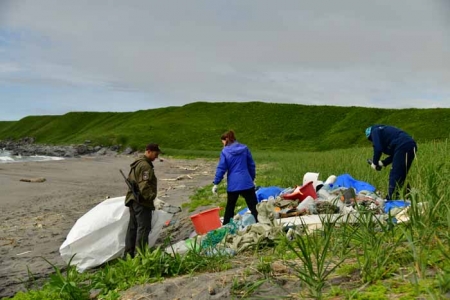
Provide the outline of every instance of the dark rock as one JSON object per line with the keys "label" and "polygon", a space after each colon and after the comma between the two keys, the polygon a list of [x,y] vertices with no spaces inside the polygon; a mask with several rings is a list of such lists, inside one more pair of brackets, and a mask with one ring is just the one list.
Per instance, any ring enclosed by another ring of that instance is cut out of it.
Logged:
{"label": "dark rock", "polygon": [[87,153],[88,151],[88,147],[84,144],[76,146],[76,150],[78,154],[82,155]]}
{"label": "dark rock", "polygon": [[9,152],[13,155],[18,156],[18,155],[27,156],[39,155],[61,157],[77,157],[81,155],[89,155],[93,154],[100,155],[117,155],[117,151],[121,148],[121,145],[116,145],[109,147],[84,145],[84,144],[59,146],[42,144],[35,144],[35,138],[27,137],[16,141],[10,140],[6,140],[0,141],[0,150],[4,150]]}
{"label": "dark rock", "polygon": [[118,151],[119,150],[121,146],[119,145],[114,145],[110,147],[109,146],[109,150],[114,151]]}
{"label": "dark rock", "polygon": [[73,157],[78,156],[76,150],[77,149],[72,148],[68,148],[64,154],[64,157]]}
{"label": "dark rock", "polygon": [[105,155],[107,150],[107,148],[103,148],[99,149],[97,152],[96,150],[96,154],[101,155]]}
{"label": "dark rock", "polygon": [[122,154],[127,155],[129,155],[133,153],[133,149],[131,147],[127,147],[122,153]]}

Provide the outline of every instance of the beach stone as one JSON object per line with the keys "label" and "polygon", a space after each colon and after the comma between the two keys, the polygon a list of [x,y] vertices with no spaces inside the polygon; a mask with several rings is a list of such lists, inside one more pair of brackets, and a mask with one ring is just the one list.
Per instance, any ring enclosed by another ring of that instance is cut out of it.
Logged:
{"label": "beach stone", "polygon": [[101,289],[94,289],[90,291],[89,299],[97,299],[97,298],[100,294],[101,293]]}
{"label": "beach stone", "polygon": [[77,155],[77,153],[75,149],[71,148],[69,148],[69,150],[68,148],[64,154],[64,157],[73,157]]}
{"label": "beach stone", "polygon": [[109,146],[109,150],[114,151],[118,151],[121,147],[121,145],[114,145],[110,147]]}
{"label": "beach stone", "polygon": [[88,151],[88,147],[85,145],[84,144],[76,146],[76,150],[78,154],[83,155],[81,154],[86,154]]}
{"label": "beach stone", "polygon": [[101,155],[105,155],[107,150],[106,148],[103,148],[99,149],[96,153],[96,154]]}
{"label": "beach stone", "polygon": [[216,293],[216,285],[214,284],[210,285],[209,284],[208,291],[210,295],[215,295]]}
{"label": "beach stone", "polygon": [[131,147],[127,147],[122,153],[122,154],[127,155],[129,155],[133,153],[133,149]]}

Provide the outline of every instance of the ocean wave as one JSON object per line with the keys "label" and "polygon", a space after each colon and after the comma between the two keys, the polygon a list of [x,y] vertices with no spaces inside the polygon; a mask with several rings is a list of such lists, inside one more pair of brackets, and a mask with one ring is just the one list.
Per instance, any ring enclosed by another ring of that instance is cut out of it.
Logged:
{"label": "ocean wave", "polygon": [[3,162],[14,162],[14,159],[8,156],[0,156],[0,163]]}
{"label": "ocean wave", "polygon": [[18,162],[39,161],[49,161],[64,160],[64,158],[63,157],[45,156],[38,155],[34,156],[12,156],[8,153],[2,152],[4,153],[0,153],[0,163],[13,163]]}

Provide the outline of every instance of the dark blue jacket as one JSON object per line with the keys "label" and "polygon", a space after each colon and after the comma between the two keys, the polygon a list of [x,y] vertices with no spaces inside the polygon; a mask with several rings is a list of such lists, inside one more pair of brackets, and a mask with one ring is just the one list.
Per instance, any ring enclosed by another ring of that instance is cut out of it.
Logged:
{"label": "dark blue jacket", "polygon": [[368,139],[372,142],[374,150],[373,163],[377,165],[380,158],[383,153],[390,156],[383,161],[383,163],[385,166],[389,165],[392,161],[392,157],[396,150],[417,147],[415,142],[412,137],[405,132],[395,127],[386,125],[375,125],[371,127],[371,131],[370,135]]}
{"label": "dark blue jacket", "polygon": [[254,181],[256,173],[255,163],[249,150],[245,144],[241,144],[236,141],[235,142],[224,147],[221,153],[219,163],[216,170],[215,178],[213,182],[215,184],[219,184],[227,172],[227,191],[231,192],[236,191],[246,190],[254,187]]}

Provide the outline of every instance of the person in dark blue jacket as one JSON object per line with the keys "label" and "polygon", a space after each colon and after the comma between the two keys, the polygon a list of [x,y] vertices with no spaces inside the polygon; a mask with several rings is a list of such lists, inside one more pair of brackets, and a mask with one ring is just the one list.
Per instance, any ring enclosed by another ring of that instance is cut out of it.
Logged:
{"label": "person in dark blue jacket", "polygon": [[217,192],[217,186],[222,180],[226,172],[227,174],[227,202],[224,216],[223,225],[228,224],[234,216],[236,203],[240,195],[243,196],[251,213],[257,222],[257,209],[256,211],[257,200],[254,182],[256,174],[256,167],[250,151],[247,146],[236,141],[235,133],[231,130],[222,135],[221,139],[224,146],[222,150],[213,183],[214,184],[212,192],[216,194]]}
{"label": "person in dark blue jacket", "polygon": [[[376,170],[381,170],[382,167],[385,167],[392,163],[392,166],[389,177],[389,188],[386,199],[389,200],[399,199],[399,191],[403,189],[406,177],[417,152],[417,145],[413,138],[405,132],[395,127],[386,125],[374,125],[367,128],[365,132],[367,138],[372,142],[374,150],[371,167]],[[383,160],[380,159],[383,153],[389,156]]]}

